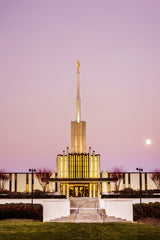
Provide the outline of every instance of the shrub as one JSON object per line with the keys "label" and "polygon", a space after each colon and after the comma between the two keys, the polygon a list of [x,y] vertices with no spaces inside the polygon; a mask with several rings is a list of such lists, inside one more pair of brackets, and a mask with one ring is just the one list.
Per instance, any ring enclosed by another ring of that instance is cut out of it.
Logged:
{"label": "shrub", "polygon": [[140,204],[134,204],[133,207],[133,215],[134,221],[135,221],[141,218],[155,218],[160,219],[160,202],[157,202],[153,203],[151,202],[147,204],[143,203],[142,204],[140,208]]}
{"label": "shrub", "polygon": [[20,203],[18,204],[1,204],[0,207],[0,219],[7,219],[16,218],[35,219],[42,220],[42,212],[43,208],[42,205],[38,204],[34,204],[32,208],[32,205],[30,204],[26,204]]}

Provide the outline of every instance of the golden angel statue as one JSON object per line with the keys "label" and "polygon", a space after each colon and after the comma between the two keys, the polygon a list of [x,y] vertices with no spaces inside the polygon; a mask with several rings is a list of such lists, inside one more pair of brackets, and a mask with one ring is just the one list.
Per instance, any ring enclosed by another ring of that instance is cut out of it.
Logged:
{"label": "golden angel statue", "polygon": [[81,69],[80,68],[80,63],[77,59],[76,63],[77,61],[77,70]]}

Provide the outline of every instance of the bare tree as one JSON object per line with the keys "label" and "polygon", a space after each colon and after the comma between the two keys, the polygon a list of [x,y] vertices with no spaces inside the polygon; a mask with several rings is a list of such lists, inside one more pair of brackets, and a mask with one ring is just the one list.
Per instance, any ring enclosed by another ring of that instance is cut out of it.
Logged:
{"label": "bare tree", "polygon": [[4,190],[6,181],[9,179],[9,174],[7,174],[2,170],[0,170],[0,191],[3,191]]}
{"label": "bare tree", "polygon": [[[38,169],[36,172],[36,177],[37,177],[40,184],[41,185],[44,192],[46,191],[46,189],[48,181],[52,174],[51,170],[49,170],[44,168],[42,169]],[[42,180],[45,179],[45,181]]]}
{"label": "bare tree", "polygon": [[115,191],[119,191],[120,184],[123,178],[124,174],[124,172],[122,168],[115,168],[117,167],[113,168],[112,172],[111,170],[110,176],[111,178],[115,178],[114,182],[113,180],[114,183]]}
{"label": "bare tree", "polygon": [[153,173],[151,174],[151,178],[155,184],[158,190],[159,188],[160,190],[160,169],[155,169]]}

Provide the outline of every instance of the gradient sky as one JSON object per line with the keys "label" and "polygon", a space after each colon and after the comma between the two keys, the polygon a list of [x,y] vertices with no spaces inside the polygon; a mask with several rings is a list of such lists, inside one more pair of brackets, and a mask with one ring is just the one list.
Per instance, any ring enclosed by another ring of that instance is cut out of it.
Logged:
{"label": "gradient sky", "polygon": [[[87,123],[87,150],[89,146],[101,155],[101,170],[110,170],[115,166],[122,167],[127,171],[135,171],[135,167],[143,167],[144,171],[150,171],[160,167],[160,0],[44,0],[0,0],[0,143],[0,168],[9,171],[26,172],[30,167],[39,168],[43,167],[55,170],[56,166],[56,155],[60,153],[70,145],[70,121],[76,120],[76,57],[80,62],[80,88],[82,117]],[[153,141],[149,147],[144,142],[149,137]]]}

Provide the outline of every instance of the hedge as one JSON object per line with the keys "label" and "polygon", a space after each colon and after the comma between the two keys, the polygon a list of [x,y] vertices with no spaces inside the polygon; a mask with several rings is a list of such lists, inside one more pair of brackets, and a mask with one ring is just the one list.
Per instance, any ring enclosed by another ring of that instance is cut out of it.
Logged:
{"label": "hedge", "polygon": [[147,204],[143,203],[142,203],[140,208],[140,204],[134,204],[133,207],[133,211],[134,221],[135,221],[142,218],[155,218],[160,219],[160,202],[157,202],[153,203],[151,202]]}
{"label": "hedge", "polygon": [[[101,198],[138,198],[140,197],[140,193],[139,189],[138,191],[131,188],[126,188],[120,191],[111,192],[111,193],[107,194],[103,194],[102,193]],[[144,198],[160,198],[160,190],[156,189],[154,190],[149,190],[143,191],[141,192],[141,196]]]}
{"label": "hedge", "polygon": [[[15,199],[17,198],[26,199],[24,198],[28,199],[32,198],[32,193],[18,192],[1,191],[0,194],[0,198],[8,198]],[[64,195],[55,195],[51,193],[39,191],[40,190],[35,190],[33,193],[33,198],[51,198],[55,199],[59,198],[63,198],[63,199],[67,197]]]}
{"label": "hedge", "polygon": [[42,213],[43,208],[41,204],[35,204],[34,203],[33,208],[31,204],[22,204],[24,203],[15,204],[11,203],[13,204],[1,204],[0,207],[0,219],[10,219],[14,218],[27,219],[35,219],[42,220]]}

